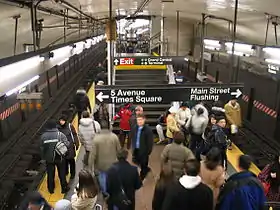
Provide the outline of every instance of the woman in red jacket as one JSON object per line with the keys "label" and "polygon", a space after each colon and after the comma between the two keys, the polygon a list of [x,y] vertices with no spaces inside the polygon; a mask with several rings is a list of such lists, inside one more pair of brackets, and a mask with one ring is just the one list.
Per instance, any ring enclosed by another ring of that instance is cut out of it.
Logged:
{"label": "woman in red jacket", "polygon": [[127,104],[124,105],[124,107],[122,107],[118,113],[114,118],[114,122],[116,119],[120,119],[120,125],[119,123],[120,129],[120,134],[119,139],[120,137],[120,143],[122,148],[124,147],[126,136],[127,138],[127,149],[129,150],[131,145],[131,141],[129,133],[130,133],[130,120],[132,113],[131,109],[130,111],[131,105],[127,103]]}

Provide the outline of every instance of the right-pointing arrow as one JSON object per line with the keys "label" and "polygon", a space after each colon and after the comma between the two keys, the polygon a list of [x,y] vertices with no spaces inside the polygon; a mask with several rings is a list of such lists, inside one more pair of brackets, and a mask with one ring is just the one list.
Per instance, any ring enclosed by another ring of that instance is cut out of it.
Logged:
{"label": "right-pointing arrow", "polygon": [[238,90],[237,88],[236,92],[231,92],[231,95],[236,96],[234,97],[239,98],[242,94],[242,93],[239,88]]}
{"label": "right-pointing arrow", "polygon": [[103,92],[99,92],[97,96],[95,97],[101,102],[103,102],[103,99],[108,99],[109,97],[109,95],[103,95]]}

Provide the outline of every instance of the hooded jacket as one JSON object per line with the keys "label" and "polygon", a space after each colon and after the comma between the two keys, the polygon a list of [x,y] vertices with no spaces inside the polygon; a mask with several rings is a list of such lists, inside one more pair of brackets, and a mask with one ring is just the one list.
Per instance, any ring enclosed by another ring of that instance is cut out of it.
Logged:
{"label": "hooded jacket", "polygon": [[211,189],[206,185],[201,182],[201,178],[198,176],[191,176],[185,175],[180,178],[178,182],[170,187],[167,191],[163,204],[162,210],[199,210],[213,210],[213,194]]}
{"label": "hooded jacket", "polygon": [[191,150],[184,146],[180,144],[173,142],[172,144],[166,145],[161,155],[161,158],[162,164],[169,163],[176,178],[180,178],[184,173],[184,170],[185,164],[188,160],[193,159],[195,158]]}
{"label": "hooded jacket", "polygon": [[126,105],[126,106],[121,108],[120,110],[114,118],[114,120],[118,119],[119,117],[120,121],[120,125],[119,125],[121,130],[128,131],[130,131],[131,127],[130,129],[130,119],[132,115],[132,111],[130,109],[130,105]]}
{"label": "hooded jacket", "polygon": [[218,148],[223,150],[227,148],[227,137],[225,133],[224,132],[223,128],[217,125],[213,125],[212,128],[213,129],[209,132],[207,137],[205,141],[209,148],[210,149],[212,147],[218,147]]}
{"label": "hooded jacket", "polygon": [[93,210],[95,205],[97,201],[97,196],[93,198],[81,198],[76,195],[78,194],[73,194],[71,198],[72,210]]}
{"label": "hooded jacket", "polygon": [[117,161],[117,154],[120,149],[121,149],[118,137],[117,135],[108,130],[101,130],[101,132],[95,135],[92,147],[92,149],[89,156],[89,162],[88,167],[89,165],[89,170],[93,172],[96,171],[107,171],[111,166],[111,165]]}
{"label": "hooded jacket", "polygon": [[89,99],[85,90],[83,89],[78,89],[75,96],[74,103],[78,112],[81,112],[86,110],[89,109],[91,113],[91,108]]}
{"label": "hooded jacket", "polygon": [[199,135],[203,134],[205,130],[208,125],[208,120],[209,122],[208,116],[205,115],[205,111],[203,114],[199,115],[198,116],[195,110],[193,114],[191,117],[190,117],[185,125],[186,130],[187,128],[188,130],[191,125],[191,130],[193,134],[195,134]]}
{"label": "hooded jacket", "polygon": [[71,202],[65,199],[61,199],[63,200],[59,200],[56,204],[55,203],[54,210],[72,210],[71,203]]}
{"label": "hooded jacket", "polygon": [[230,177],[224,187],[219,196],[217,205],[215,210],[264,210],[265,208],[266,197],[265,196],[262,184],[258,181],[255,175],[248,171],[244,171],[235,174]]}
{"label": "hooded jacket", "polygon": [[[92,145],[95,134],[100,132],[101,130],[100,124],[96,121],[95,121],[91,118],[83,118],[80,120],[79,129],[79,133],[78,133],[80,140],[81,144],[84,146],[86,151],[91,151],[92,147]],[[95,125],[95,130],[94,128]]]}
{"label": "hooded jacket", "polygon": [[63,142],[68,147],[70,146],[66,136],[62,133],[56,128],[47,130],[42,134],[40,144],[41,156],[42,160],[44,160],[48,163],[54,163],[56,159],[57,160],[60,160],[64,157],[59,156],[55,151],[56,144],[60,141]]}
{"label": "hooded jacket", "polygon": [[237,102],[235,106],[232,105],[231,102],[229,102],[225,105],[224,110],[225,108],[225,116],[226,114],[227,121],[229,125],[235,125],[239,127],[240,127],[242,123],[241,112],[240,106]]}

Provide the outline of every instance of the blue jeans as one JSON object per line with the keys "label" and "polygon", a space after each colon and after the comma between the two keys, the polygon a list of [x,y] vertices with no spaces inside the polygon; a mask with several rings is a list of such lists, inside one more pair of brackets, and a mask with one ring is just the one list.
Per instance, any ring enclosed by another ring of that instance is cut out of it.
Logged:
{"label": "blue jeans", "polygon": [[107,176],[106,172],[99,172],[98,179],[100,187],[102,192],[105,193],[107,192],[106,182],[107,178]]}

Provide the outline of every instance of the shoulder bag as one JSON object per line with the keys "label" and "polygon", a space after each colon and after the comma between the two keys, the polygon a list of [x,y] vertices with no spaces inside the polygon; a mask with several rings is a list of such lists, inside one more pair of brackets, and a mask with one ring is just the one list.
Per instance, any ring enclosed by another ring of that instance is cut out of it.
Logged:
{"label": "shoulder bag", "polygon": [[59,155],[63,157],[66,156],[68,149],[66,145],[62,140],[61,142],[61,132],[58,132],[58,138],[57,136],[58,142],[56,144],[55,148],[55,152]]}
{"label": "shoulder bag", "polygon": [[125,209],[131,205],[132,204],[131,200],[129,200],[124,190],[122,182],[120,178],[118,169],[119,168],[115,167],[116,174],[119,184],[120,188],[118,193],[112,197],[114,197],[113,201],[114,199],[114,204],[120,209]]}

